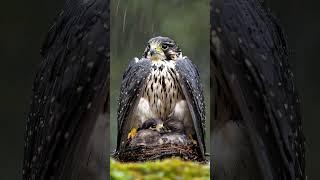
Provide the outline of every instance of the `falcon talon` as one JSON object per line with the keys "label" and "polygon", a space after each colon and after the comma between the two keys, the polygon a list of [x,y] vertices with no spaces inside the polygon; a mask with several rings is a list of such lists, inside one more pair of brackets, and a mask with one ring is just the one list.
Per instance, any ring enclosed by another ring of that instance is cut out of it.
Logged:
{"label": "falcon talon", "polygon": [[197,141],[193,139],[192,135],[190,134],[188,135],[192,143],[192,144],[197,145]]}

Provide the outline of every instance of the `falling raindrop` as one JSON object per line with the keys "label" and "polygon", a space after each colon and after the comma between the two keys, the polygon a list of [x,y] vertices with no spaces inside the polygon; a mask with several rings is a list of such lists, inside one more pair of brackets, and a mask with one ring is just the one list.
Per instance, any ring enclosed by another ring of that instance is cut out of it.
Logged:
{"label": "falling raindrop", "polygon": [[124,12],[123,23],[122,32],[125,32],[126,21],[127,7],[126,7]]}

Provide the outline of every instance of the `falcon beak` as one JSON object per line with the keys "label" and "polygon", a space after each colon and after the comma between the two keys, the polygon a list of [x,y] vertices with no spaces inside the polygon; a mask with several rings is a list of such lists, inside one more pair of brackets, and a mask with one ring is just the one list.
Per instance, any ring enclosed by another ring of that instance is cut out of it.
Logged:
{"label": "falcon beak", "polygon": [[151,49],[150,52],[151,57],[155,55],[156,53],[157,55],[157,53],[156,49]]}
{"label": "falcon beak", "polygon": [[155,48],[151,48],[150,51],[150,58],[152,61],[156,61],[160,60],[165,59],[164,53],[163,52],[161,48],[162,47],[153,47]]}
{"label": "falcon beak", "polygon": [[161,123],[156,126],[156,130],[161,133],[165,132],[164,131],[164,128],[163,123]]}

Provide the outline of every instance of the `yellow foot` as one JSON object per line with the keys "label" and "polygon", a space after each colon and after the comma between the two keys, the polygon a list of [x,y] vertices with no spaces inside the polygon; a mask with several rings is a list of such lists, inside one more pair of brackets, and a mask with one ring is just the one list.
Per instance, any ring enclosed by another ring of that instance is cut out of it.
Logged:
{"label": "yellow foot", "polygon": [[188,135],[190,139],[194,145],[197,145],[197,141],[193,139],[192,135],[190,134]]}
{"label": "yellow foot", "polygon": [[132,128],[130,132],[129,131],[127,139],[133,139],[137,134],[137,129],[136,128]]}

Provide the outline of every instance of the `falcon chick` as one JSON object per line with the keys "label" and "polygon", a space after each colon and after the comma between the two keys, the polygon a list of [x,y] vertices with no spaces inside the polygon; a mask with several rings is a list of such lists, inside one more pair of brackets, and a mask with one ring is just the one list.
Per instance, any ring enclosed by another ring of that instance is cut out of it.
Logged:
{"label": "falcon chick", "polygon": [[153,146],[165,144],[176,144],[187,145],[192,143],[192,142],[185,134],[178,132],[168,132],[168,129],[163,125],[163,121],[159,119],[149,119],[144,122],[141,127],[139,127],[135,136],[130,142],[129,140],[129,146],[133,147],[142,146]]}
{"label": "falcon chick", "polygon": [[139,129],[138,127],[138,132],[139,130],[148,129],[160,132],[160,133],[164,132],[164,128],[163,121],[160,119],[150,119],[146,121],[145,121]]}

